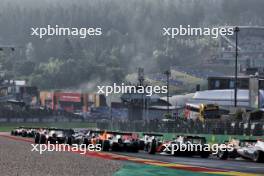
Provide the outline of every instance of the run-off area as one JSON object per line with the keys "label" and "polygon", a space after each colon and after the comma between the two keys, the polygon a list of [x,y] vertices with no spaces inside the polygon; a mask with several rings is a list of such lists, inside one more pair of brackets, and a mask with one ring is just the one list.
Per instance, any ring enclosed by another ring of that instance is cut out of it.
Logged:
{"label": "run-off area", "polygon": [[74,176],[111,176],[123,166],[122,162],[117,161],[107,160],[96,158],[85,157],[81,155],[75,153],[67,152],[47,152],[42,155],[35,152],[31,152],[31,146],[29,142],[18,141],[11,139],[0,137],[0,175],[7,176]]}

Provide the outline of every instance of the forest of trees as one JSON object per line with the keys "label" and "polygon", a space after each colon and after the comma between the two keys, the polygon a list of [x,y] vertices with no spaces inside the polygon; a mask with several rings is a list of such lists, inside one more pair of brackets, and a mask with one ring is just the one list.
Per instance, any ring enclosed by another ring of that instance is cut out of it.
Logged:
{"label": "forest of trees", "polygon": [[[199,65],[205,57],[209,57],[207,53],[213,51],[214,43],[211,38],[189,38],[169,40],[162,36],[162,27],[184,25],[190,25],[198,27],[207,27],[229,25],[264,25],[263,0],[138,0],[22,0],[1,0],[0,9],[0,45],[15,45],[15,51],[10,54],[0,53],[0,59],[1,69],[9,79],[27,79],[31,85],[36,85],[42,89],[77,88],[83,84],[91,82],[119,82],[124,81],[126,75],[136,71],[136,67],[144,67],[146,72],[150,73],[163,71],[170,66],[177,65],[185,66],[192,65]],[[45,37],[41,39],[30,35],[30,27],[45,27],[49,25],[56,25],[67,27],[101,27],[104,35],[83,39],[76,37]]]}

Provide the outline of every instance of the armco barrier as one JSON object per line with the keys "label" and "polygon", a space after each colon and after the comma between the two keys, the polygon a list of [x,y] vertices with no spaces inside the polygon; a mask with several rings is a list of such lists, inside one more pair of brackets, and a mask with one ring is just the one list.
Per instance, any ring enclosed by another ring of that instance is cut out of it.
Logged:
{"label": "armco barrier", "polygon": [[260,121],[258,122],[251,122],[229,121],[208,121],[204,123],[195,121],[183,120],[177,120],[172,122],[154,121],[102,121],[96,122],[99,129],[113,130],[118,131],[127,131],[136,132],[140,131],[160,133],[184,134],[204,134],[225,135],[223,136],[229,135],[236,136],[234,135],[241,136],[264,136],[264,122]]}

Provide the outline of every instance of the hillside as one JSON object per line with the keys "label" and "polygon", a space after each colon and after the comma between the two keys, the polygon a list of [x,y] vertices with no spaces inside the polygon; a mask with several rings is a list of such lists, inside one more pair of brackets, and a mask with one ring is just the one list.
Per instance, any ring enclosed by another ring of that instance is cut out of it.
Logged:
{"label": "hillside", "polygon": [[[158,74],[171,67],[178,66],[202,69],[215,53],[218,41],[209,37],[184,37],[169,40],[162,36],[162,28],[181,25],[204,26],[208,27],[239,24],[246,25],[264,25],[263,11],[264,1],[251,1],[241,0],[237,8],[238,0],[231,1],[227,0],[205,0],[201,1],[163,0],[154,1],[150,0],[132,1],[115,0],[109,1],[105,0],[87,1],[83,0],[71,1],[48,0],[44,1],[28,0],[22,2],[18,0],[11,1],[3,0],[0,7],[0,46],[12,45],[15,51],[0,51],[0,59],[1,71],[7,79],[26,79],[32,85],[36,85],[42,89],[51,89],[72,88],[77,89],[88,83],[95,84],[105,82],[124,82],[126,76],[135,72],[138,67],[144,67],[147,74]],[[70,27],[102,27],[102,36],[84,38],[59,36],[55,37],[46,36],[41,39],[30,35],[32,27],[45,27],[48,25]],[[201,80],[175,72],[173,78],[180,82],[198,84]],[[185,90],[184,86],[179,86],[180,92]],[[225,70],[218,70],[224,72]]]}

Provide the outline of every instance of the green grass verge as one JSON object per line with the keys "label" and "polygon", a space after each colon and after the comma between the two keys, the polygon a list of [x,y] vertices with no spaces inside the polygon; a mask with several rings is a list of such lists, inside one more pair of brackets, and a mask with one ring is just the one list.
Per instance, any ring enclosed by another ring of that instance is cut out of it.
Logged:
{"label": "green grass verge", "polygon": [[190,176],[219,176],[219,174],[215,174],[203,173],[187,171],[174,169],[164,167],[160,166],[149,165],[141,164],[127,164],[113,175],[116,176],[185,176],[183,175]]}

